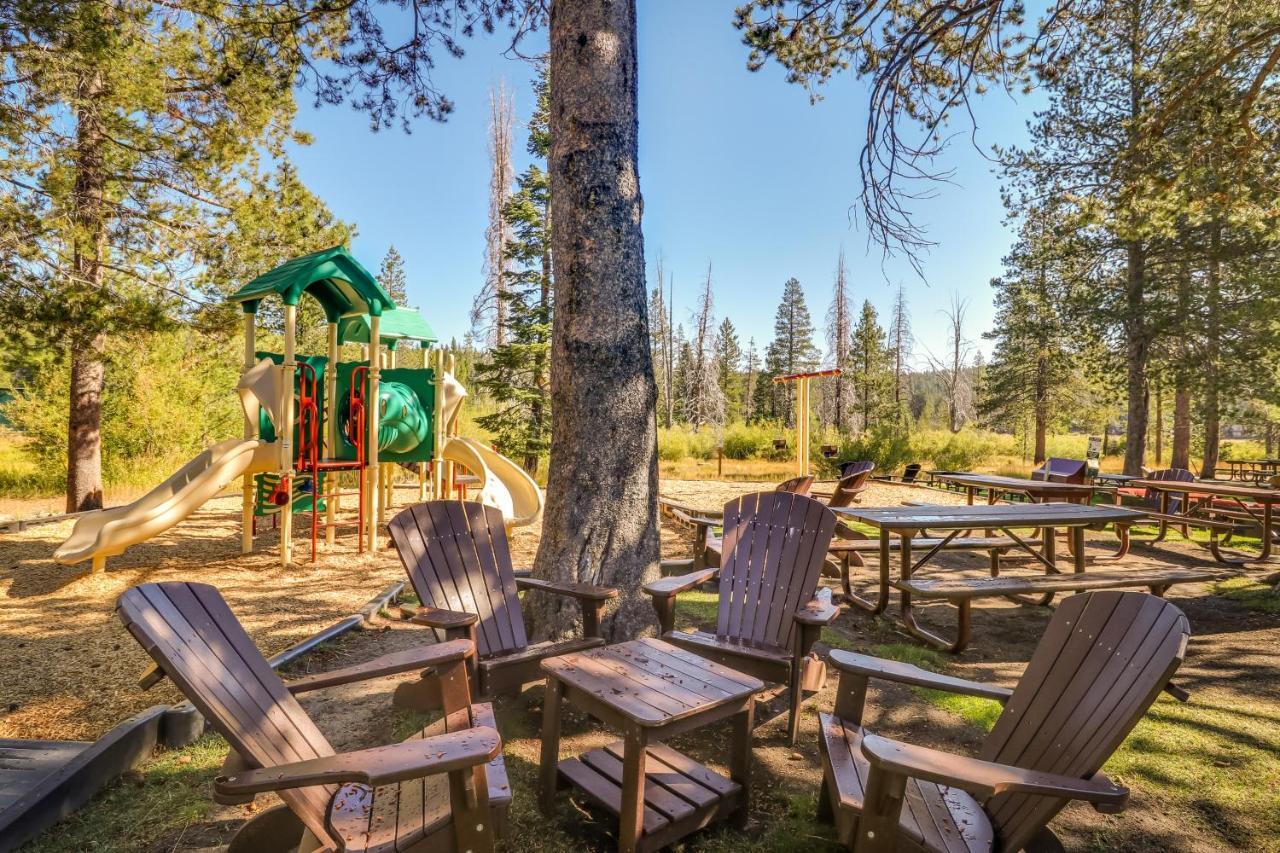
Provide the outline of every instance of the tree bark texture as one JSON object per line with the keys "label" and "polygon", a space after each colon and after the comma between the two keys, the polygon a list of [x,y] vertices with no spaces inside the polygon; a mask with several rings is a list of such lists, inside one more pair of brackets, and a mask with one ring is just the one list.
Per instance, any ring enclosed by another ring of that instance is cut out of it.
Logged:
{"label": "tree bark texture", "polygon": [[1149,405],[1149,390],[1147,373],[1150,351],[1145,313],[1145,249],[1138,241],[1130,241],[1127,254],[1127,306],[1125,324],[1128,339],[1126,359],[1127,422],[1124,464],[1124,474],[1140,475],[1144,461]]}
{"label": "tree bark texture", "polygon": [[1203,409],[1204,447],[1200,472],[1203,477],[1213,477],[1219,460],[1221,407],[1221,294],[1221,224],[1216,219],[1210,226],[1206,281],[1205,352],[1203,382]]}
{"label": "tree bark texture", "polygon": [[[550,45],[552,249],[556,288],[551,371],[552,433],[546,507],[534,574],[556,580],[589,582],[620,587],[621,594],[603,627],[611,641],[633,637],[653,625],[653,614],[639,586],[657,576],[659,549],[657,506],[656,390],[650,353],[641,223],[642,205],[637,167],[636,9],[634,0],[554,0],[551,7]],[[544,596],[529,609],[536,637],[566,634],[577,619],[578,604]]]}
{"label": "tree bark texture", "polygon": [[[92,293],[102,288],[102,257],[106,243],[105,208],[106,165],[104,156],[106,134],[95,108],[102,92],[103,85],[100,73],[92,71],[85,74],[78,85],[80,104],[76,109],[77,129],[75,176],[70,213],[73,275],[76,287]],[[69,396],[66,511],[71,512],[99,509],[103,507],[101,413],[102,399],[105,382],[105,334],[100,331],[89,331],[75,337],[70,347],[71,373]]]}

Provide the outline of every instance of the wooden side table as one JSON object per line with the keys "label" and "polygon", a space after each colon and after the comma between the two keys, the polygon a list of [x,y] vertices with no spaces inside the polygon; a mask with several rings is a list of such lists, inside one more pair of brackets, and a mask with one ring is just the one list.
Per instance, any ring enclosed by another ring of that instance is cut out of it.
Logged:
{"label": "wooden side table", "polygon": [[[744,827],[748,812],[754,695],[766,686],[761,681],[658,640],[641,639],[544,660],[541,665],[547,676],[542,738],[540,805],[545,814],[551,811],[560,783],[572,784],[593,801],[619,816],[619,851],[655,851],[715,821],[728,817],[736,827]],[[728,778],[663,744],[667,738],[734,716]],[[564,699],[624,734],[622,740],[573,758],[559,761],[561,703]]]}

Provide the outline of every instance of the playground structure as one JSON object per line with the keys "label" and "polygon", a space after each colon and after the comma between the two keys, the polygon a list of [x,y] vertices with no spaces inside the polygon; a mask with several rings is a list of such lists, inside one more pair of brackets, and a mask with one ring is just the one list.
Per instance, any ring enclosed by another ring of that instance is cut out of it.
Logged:
{"label": "playground structure", "polygon": [[796,413],[796,436],[797,476],[804,477],[810,475],[809,445],[810,441],[810,426],[809,422],[810,406],[810,383],[813,379],[832,376],[839,376],[842,371],[838,368],[778,376],[772,379],[775,384],[790,382],[795,382],[797,386]]}
{"label": "playground structure", "polygon": [[[400,368],[395,361],[400,342],[413,340],[425,347],[436,342],[436,335],[416,309],[398,309],[377,281],[343,248],[337,247],[294,259],[246,284],[229,299],[243,308],[244,370],[236,389],[244,412],[244,437],[215,443],[138,501],[80,517],[68,539],[54,553],[56,561],[71,564],[91,559],[93,572],[104,571],[106,558],[170,529],[238,478],[242,480],[242,553],[253,552],[257,518],[272,517],[279,526],[281,565],[293,562],[293,518],[302,511],[310,516],[311,557],[314,561],[322,529],[326,545],[333,545],[337,528],[353,524],[337,519],[343,497],[356,496],[358,548],[377,551],[388,507],[393,503],[396,467],[402,465],[418,473],[418,500],[449,498],[456,490],[455,468],[465,468],[478,478],[479,499],[501,510],[507,527],[531,524],[541,516],[543,495],[534,480],[515,463],[481,443],[457,435],[458,413],[467,391],[452,375],[452,358],[439,349],[428,350],[424,368]],[[297,308],[304,293],[316,299],[326,314],[328,353],[323,356],[297,356]],[[257,316],[264,299],[277,295],[283,304],[283,354],[256,350]],[[340,362],[342,344],[364,344],[364,361]],[[340,484],[341,472],[353,472],[358,487],[344,492]]]}

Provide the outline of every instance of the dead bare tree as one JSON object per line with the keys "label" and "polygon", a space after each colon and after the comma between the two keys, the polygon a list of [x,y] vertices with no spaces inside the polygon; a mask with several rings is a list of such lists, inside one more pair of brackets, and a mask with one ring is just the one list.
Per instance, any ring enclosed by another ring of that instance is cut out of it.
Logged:
{"label": "dead bare tree", "polygon": [[850,363],[851,327],[846,266],[844,249],[842,245],[839,252],[833,287],[832,301],[827,314],[827,344],[833,367],[841,369],[842,374],[830,379],[830,394],[824,397],[824,407],[830,416],[829,421],[840,432],[846,432],[848,416],[853,406],[853,384],[850,378]]}
{"label": "dead bare tree", "polygon": [[489,204],[484,267],[484,285],[473,303],[471,319],[478,338],[498,347],[505,343],[506,321],[505,278],[508,266],[507,249],[511,239],[511,227],[503,213],[515,182],[512,158],[512,133],[514,118],[514,97],[503,79],[490,92],[489,148],[490,160]]}
{"label": "dead bare tree", "polygon": [[907,404],[910,393],[909,385],[910,379],[908,370],[911,358],[912,337],[910,315],[906,300],[904,287],[899,283],[893,307],[888,342],[893,357],[894,385],[893,395],[896,419],[901,422],[907,418]]}
{"label": "dead bare tree", "polygon": [[709,262],[706,278],[697,309],[692,318],[693,337],[692,346],[693,359],[689,392],[685,398],[686,418],[696,433],[705,424],[723,425],[725,417],[725,400],[719,384],[719,366],[717,362],[715,347],[715,324],[712,267]]}
{"label": "dead bare tree", "polygon": [[945,356],[940,359],[927,352],[927,358],[932,370],[940,376],[948,403],[948,425],[951,432],[958,433],[969,418],[972,406],[972,386],[969,373],[970,357],[973,351],[972,344],[964,336],[964,326],[969,302],[954,293],[950,307],[943,310],[948,326],[948,348]]}

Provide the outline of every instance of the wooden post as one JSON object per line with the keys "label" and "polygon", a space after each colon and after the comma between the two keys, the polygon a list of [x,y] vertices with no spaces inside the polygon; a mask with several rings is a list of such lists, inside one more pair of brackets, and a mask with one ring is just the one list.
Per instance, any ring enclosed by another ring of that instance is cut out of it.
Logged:
{"label": "wooden post", "polygon": [[366,473],[368,479],[367,494],[368,542],[370,553],[376,553],[378,546],[378,525],[380,521],[379,506],[380,508],[378,474],[379,470],[378,453],[378,440],[380,403],[379,399],[380,365],[380,330],[379,315],[370,314],[370,322],[368,414],[367,418],[368,430],[368,469]]}
{"label": "wooden post", "polygon": [[[242,529],[241,550],[242,554],[252,553],[254,546],[253,528],[254,524],[254,475],[250,472],[243,475],[242,492]],[[249,371],[255,364],[256,345],[255,341],[256,321],[256,311],[246,310],[243,317],[244,323],[244,371]],[[258,437],[258,422],[246,412],[244,426],[244,439],[250,440]]]}
{"label": "wooden post", "polygon": [[280,545],[281,567],[290,566],[292,554],[293,488],[294,377],[296,370],[295,350],[296,340],[296,305],[284,305],[284,349],[282,370],[283,378],[281,390],[282,400],[282,422],[277,429],[280,446],[280,471],[285,483],[286,501],[281,510],[280,523]]}
{"label": "wooden post", "polygon": [[[325,415],[327,450],[327,458],[334,458],[337,454],[339,433],[338,426],[340,407],[337,398],[337,371],[339,358],[338,335],[338,324],[331,321],[328,325],[328,361],[326,373],[326,389],[327,409]],[[337,508],[337,496],[326,499],[326,525],[325,538],[326,546],[333,547],[335,540],[335,520]],[[317,481],[314,485],[313,500],[319,493],[319,472],[316,472]],[[328,475],[336,481],[340,474],[335,471]],[[329,490],[336,493],[341,490],[335,487]]]}
{"label": "wooden post", "polygon": [[[454,462],[445,461],[445,471],[444,498],[449,499],[455,497],[454,489],[456,472]],[[457,434],[457,422],[461,403],[459,407],[455,408],[448,424],[444,426],[446,438]],[[456,368],[454,353],[449,353],[447,357],[447,372],[452,375]]]}
{"label": "wooden post", "polygon": [[432,499],[440,499],[444,497],[442,486],[443,476],[443,461],[442,454],[444,443],[446,426],[443,422],[444,363],[443,350],[437,349],[432,352],[435,381],[435,394],[433,420]]}

